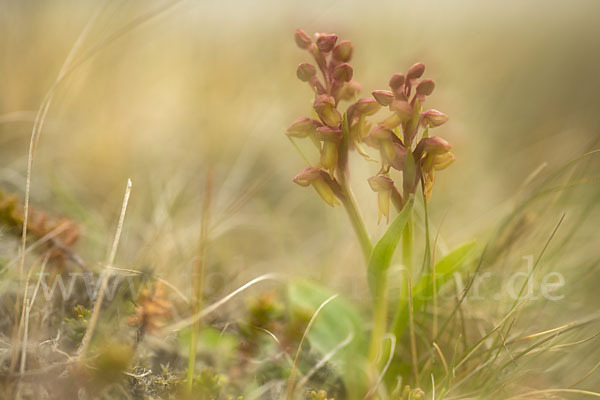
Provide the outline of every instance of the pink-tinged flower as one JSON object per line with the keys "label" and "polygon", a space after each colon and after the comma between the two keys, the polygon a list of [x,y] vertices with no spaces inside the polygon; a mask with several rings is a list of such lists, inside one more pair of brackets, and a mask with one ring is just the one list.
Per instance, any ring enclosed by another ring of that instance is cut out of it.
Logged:
{"label": "pink-tinged flower", "polygon": [[353,52],[353,46],[352,42],[348,40],[345,40],[340,42],[334,47],[332,52],[332,56],[336,61],[343,62],[347,62],[351,60]]}
{"label": "pink-tinged flower", "polygon": [[398,116],[398,114],[394,113],[389,116],[383,120],[378,123],[379,126],[386,129],[392,130],[396,128],[402,124],[403,120],[403,119]]}
{"label": "pink-tinged flower", "polygon": [[328,95],[325,94],[317,96],[313,104],[313,108],[323,123],[331,127],[335,128],[339,127],[339,126],[342,121],[342,116],[336,108],[336,104],[334,98]]}
{"label": "pink-tinged flower", "polygon": [[351,66],[350,65],[346,63],[342,63],[342,64],[336,66],[333,71],[333,76],[335,80],[343,82],[349,82],[352,78],[353,74],[353,70]]}
{"label": "pink-tinged flower", "polygon": [[372,98],[361,98],[348,108],[347,112],[348,118],[350,121],[361,116],[370,116],[376,113],[380,109],[380,105]]}
{"label": "pink-tinged flower", "polygon": [[320,52],[327,53],[333,50],[334,47],[338,38],[337,35],[333,34],[329,34],[321,33],[323,34],[319,34],[316,40],[316,44]]}
{"label": "pink-tinged flower", "polygon": [[302,49],[306,49],[312,44],[312,40],[308,34],[306,34],[306,32],[301,29],[297,29],[295,32],[294,36],[297,46],[301,48]]}
{"label": "pink-tinged flower", "polygon": [[407,101],[396,99],[395,98],[389,106],[390,111],[391,111],[398,115],[402,121],[406,121],[412,117],[414,112],[412,107]]}
{"label": "pink-tinged flower", "polygon": [[424,127],[428,127],[433,128],[442,125],[448,121],[448,116],[442,112],[432,109],[430,109],[420,114],[421,120],[421,125]]}
{"label": "pink-tinged flower", "polygon": [[305,82],[309,82],[316,74],[316,69],[313,65],[309,63],[304,62],[300,64],[299,64],[296,72],[297,76],[301,81]]}
{"label": "pink-tinged flower", "polygon": [[405,75],[404,75],[400,73],[394,73],[390,79],[389,84],[389,85],[393,92],[397,95],[402,93],[406,79]]}
{"label": "pink-tinged flower", "polygon": [[317,132],[317,128],[323,126],[321,122],[314,119],[304,117],[296,120],[287,128],[286,133],[289,137],[304,138],[309,137],[318,149],[320,149],[320,143],[316,136]]}
{"label": "pink-tinged flower", "polygon": [[312,167],[308,167],[301,172],[292,180],[300,186],[308,187],[307,186],[312,186],[324,201],[331,206],[339,205],[334,192],[330,185],[325,180],[323,174],[327,174],[318,168]]}
{"label": "pink-tinged flower", "polygon": [[435,175],[432,170],[429,172],[423,172],[423,193],[426,202],[429,202],[431,198],[433,188],[435,180]]}
{"label": "pink-tinged flower", "polygon": [[368,179],[368,182],[372,190],[377,193],[378,201],[378,223],[380,223],[382,217],[386,217],[386,222],[389,223],[390,207],[390,202],[393,190],[395,189],[393,180],[387,176],[381,175],[377,175]]}
{"label": "pink-tinged flower", "polygon": [[397,138],[394,132],[385,128],[378,126],[365,138],[365,142],[370,146],[379,150],[383,169],[388,170],[390,166],[397,170],[401,171],[403,170],[407,151]]}
{"label": "pink-tinged flower", "polygon": [[454,162],[455,158],[454,154],[450,152],[447,152],[447,153],[434,156],[432,165],[434,170],[442,170],[446,168],[451,164]]}
{"label": "pink-tinged flower", "polygon": [[315,43],[314,43],[310,45],[308,49],[311,54],[312,55],[321,71],[325,71],[327,67],[327,61],[325,55],[320,51]]}
{"label": "pink-tinged flower", "polygon": [[308,82],[311,87],[315,90],[317,94],[324,94],[326,91],[324,87],[317,77],[317,73],[316,69],[312,64],[304,62],[298,65],[296,73],[297,76],[301,81]]}
{"label": "pink-tinged flower", "polygon": [[450,151],[442,154],[427,154],[421,161],[421,167],[424,184],[423,190],[426,200],[429,201],[432,193],[433,186],[435,179],[435,172],[446,168],[455,160],[455,156]]}
{"label": "pink-tinged flower", "polygon": [[437,155],[447,153],[451,149],[451,145],[445,140],[440,137],[436,136],[431,136],[433,137],[422,138],[419,142],[415,149],[414,153],[418,160],[423,153],[425,153],[433,155]]}
{"label": "pink-tinged flower", "polygon": [[414,152],[416,159],[418,160],[423,178],[423,192],[426,200],[429,201],[432,191],[435,179],[435,171],[444,169],[450,165],[455,159],[454,155],[448,151],[451,147],[449,143],[443,139],[435,136],[421,139]]}
{"label": "pink-tinged flower", "polygon": [[[310,138],[320,152],[320,166],[307,168],[293,180],[301,186],[312,186],[329,205],[337,203],[336,197],[343,199],[341,187],[336,178],[344,178],[348,158],[346,152],[356,150],[366,159],[374,161],[363,148],[364,143],[378,150],[381,169],[377,176],[369,180],[372,189],[378,192],[379,220],[384,216],[389,220],[389,209],[390,195],[394,202],[402,205],[402,199],[415,192],[422,176],[424,196],[429,199],[433,185],[435,171],[444,169],[454,161],[454,155],[449,151],[451,147],[445,140],[435,136],[429,138],[429,129],[442,125],[449,119],[446,115],[436,110],[422,111],[422,105],[435,89],[435,82],[430,79],[422,79],[426,66],[422,63],[413,64],[405,74],[395,73],[389,81],[390,90],[376,90],[372,92],[373,98],[356,99],[361,87],[359,83],[353,80],[354,70],[348,63],[352,58],[354,49],[351,41],[339,41],[335,34],[316,33],[313,41],[302,29],[295,32],[296,43],[311,54],[317,64],[301,63],[296,72],[299,79],[309,84],[315,92],[313,107],[318,119],[300,118],[289,126],[285,134],[294,138]],[[387,175],[391,167],[402,172],[401,194]],[[370,118],[382,107],[388,107],[391,113],[373,128]],[[340,106],[342,100],[355,101],[343,111]],[[418,133],[423,127],[425,132]]]}
{"label": "pink-tinged flower", "polygon": [[429,79],[424,79],[426,80],[423,80],[417,85],[416,90],[416,96],[420,103],[424,102],[426,97],[432,94],[435,87],[435,84],[433,80]]}
{"label": "pink-tinged flower", "polygon": [[342,100],[350,100],[355,99],[358,94],[362,89],[361,84],[353,80],[349,82],[344,83],[344,85],[340,86],[334,94],[336,99],[339,101]]}
{"label": "pink-tinged flower", "polygon": [[286,133],[289,136],[300,138],[304,138],[317,133],[317,128],[323,126],[322,123],[314,119],[303,117],[296,120],[287,128]]}
{"label": "pink-tinged flower", "polygon": [[376,90],[372,92],[373,96],[378,103],[383,106],[389,106],[395,98],[393,93],[391,91],[383,90]]}
{"label": "pink-tinged flower", "polygon": [[425,70],[425,65],[422,63],[416,63],[410,67],[406,75],[406,79],[410,81],[420,78],[423,74]]}
{"label": "pink-tinged flower", "polygon": [[331,128],[327,126],[324,126],[317,128],[317,138],[323,142],[323,145],[321,149],[321,156],[320,160],[322,168],[329,171],[330,175],[333,179],[335,170],[337,166],[338,158],[338,147],[343,135],[340,129]]}

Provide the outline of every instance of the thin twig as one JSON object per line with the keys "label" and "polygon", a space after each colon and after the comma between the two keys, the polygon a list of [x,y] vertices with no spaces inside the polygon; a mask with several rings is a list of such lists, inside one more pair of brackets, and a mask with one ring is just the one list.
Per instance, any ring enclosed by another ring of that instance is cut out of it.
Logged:
{"label": "thin twig", "polygon": [[[209,170],[206,177],[200,236],[200,241],[198,253],[198,258],[193,273],[193,290],[192,305],[194,315],[202,309],[204,294],[206,259],[209,239],[208,234],[210,223],[211,203],[212,199],[213,183],[212,174]],[[197,336],[200,329],[200,320],[197,320],[192,327],[188,360],[187,381],[187,389],[190,393],[192,390],[195,371]]]}
{"label": "thin twig", "polygon": [[312,367],[308,373],[298,382],[297,388],[303,387],[314,374],[318,371],[334,356],[342,349],[351,343],[354,337],[353,332],[350,332],[344,340],[338,344],[329,352],[316,364]]}
{"label": "thin twig", "polygon": [[327,304],[339,296],[336,294],[331,296],[327,299],[317,308],[308,324],[300,341],[295,357],[288,383],[286,399],[288,400],[292,399],[292,395],[294,390],[295,385],[295,374],[299,360],[303,344],[311,328],[320,312]]}
{"label": "thin twig", "polygon": [[389,333],[384,335],[382,339],[390,339],[390,351],[386,363],[379,374],[377,381],[373,386],[367,393],[363,399],[371,399],[377,389],[383,380],[387,371],[389,368],[394,357],[396,345],[396,337],[393,333]]}
{"label": "thin twig", "polygon": [[196,314],[182,320],[164,328],[159,333],[159,335],[166,335],[178,331],[191,325],[210,314],[237,295],[252,286],[260,282],[267,280],[282,280],[282,275],[274,273],[270,273],[258,277],[248,282],[227,295],[209,306],[205,307]]}
{"label": "thin twig", "polygon": [[128,179],[119,219],[115,233],[114,239],[105,270],[103,271],[101,284],[97,294],[96,302],[89,320],[88,327],[82,340],[81,346],[78,351],[78,356],[80,359],[84,357],[89,345],[97,323],[107,285],[111,274],[111,268],[114,262],[123,227],[126,212],[132,185],[131,179]]}

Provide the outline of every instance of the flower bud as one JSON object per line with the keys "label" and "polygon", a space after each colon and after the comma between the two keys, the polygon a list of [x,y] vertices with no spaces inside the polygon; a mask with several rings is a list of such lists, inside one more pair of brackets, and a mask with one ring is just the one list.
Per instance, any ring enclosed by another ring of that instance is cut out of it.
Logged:
{"label": "flower bud", "polygon": [[304,117],[296,120],[288,127],[286,131],[286,135],[299,138],[304,138],[310,135],[313,135],[317,133],[317,128],[323,126],[320,122],[314,119]]}
{"label": "flower bud", "polygon": [[306,32],[301,29],[297,29],[294,35],[297,46],[302,49],[307,49],[312,43],[312,41],[310,37]]}
{"label": "flower bud", "polygon": [[333,34],[319,34],[316,40],[316,43],[318,48],[320,52],[327,53],[331,51],[334,47],[338,38],[337,35]]}
{"label": "flower bud", "polygon": [[333,49],[333,53],[332,54],[333,58],[337,61],[343,62],[347,62],[351,59],[353,52],[353,46],[352,42],[348,40],[340,41]]}
{"label": "flower bud", "polygon": [[353,70],[351,66],[347,63],[343,63],[335,67],[333,71],[333,75],[336,80],[345,82],[349,82],[352,78],[353,74]]}
{"label": "flower bud", "polygon": [[339,204],[331,187],[325,180],[322,175],[320,169],[313,167],[308,167],[298,174],[293,180],[297,184],[304,187],[312,185],[322,199],[331,206]]}
{"label": "flower bud", "polygon": [[432,128],[437,127],[443,124],[448,121],[448,116],[441,112],[433,109],[431,109],[424,112],[420,114],[422,127],[428,126]]}
{"label": "flower bud", "polygon": [[394,100],[394,96],[392,92],[384,90],[376,90],[372,92],[372,94],[376,101],[383,106],[388,106]]}
{"label": "flower bud", "polygon": [[334,99],[328,95],[325,94],[317,96],[314,102],[313,107],[316,112],[323,123],[331,127],[338,127],[342,120],[342,116],[336,108]]}
{"label": "flower bud", "polygon": [[389,82],[389,86],[391,87],[394,92],[401,92],[406,79],[404,75],[400,73],[395,73],[391,78]]}
{"label": "flower bud", "polygon": [[316,74],[316,69],[313,65],[309,63],[304,62],[300,64],[299,64],[296,72],[297,76],[301,81],[305,82],[309,82]]}
{"label": "flower bud", "polygon": [[435,84],[433,80],[429,79],[425,79],[418,84],[416,88],[416,92],[418,95],[427,96],[431,95],[435,87]]}
{"label": "flower bud", "polygon": [[412,66],[409,69],[407,73],[406,77],[408,80],[412,80],[420,78],[423,74],[425,70],[425,65],[422,63],[417,63]]}

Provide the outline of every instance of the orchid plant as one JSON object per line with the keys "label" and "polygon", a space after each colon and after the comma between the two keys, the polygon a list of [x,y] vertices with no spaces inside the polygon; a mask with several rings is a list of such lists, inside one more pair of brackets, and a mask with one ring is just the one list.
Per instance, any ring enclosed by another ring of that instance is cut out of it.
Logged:
{"label": "orchid plant", "polygon": [[[297,77],[308,84],[314,92],[312,116],[299,118],[287,128],[286,134],[299,150],[295,140],[308,139],[320,154],[318,163],[308,166],[292,179],[297,185],[314,189],[326,204],[332,206],[343,205],[357,236],[366,262],[373,303],[373,325],[369,358],[375,366],[382,347],[381,343],[388,329],[387,273],[395,247],[402,236],[403,263],[410,275],[412,259],[412,213],[414,198],[420,187],[425,206],[431,197],[436,172],[449,166],[454,160],[450,144],[439,136],[432,136],[429,131],[448,122],[448,117],[437,109],[424,109],[424,104],[435,88],[434,80],[422,78],[426,69],[423,63],[413,64],[406,73],[394,73],[389,81],[389,90],[374,90],[371,97],[357,98],[362,86],[353,78],[354,72],[350,63],[355,48],[349,40],[338,41],[336,34],[316,33],[313,38],[299,28],[295,33],[295,40],[298,47],[308,52],[314,63],[303,62],[297,66]],[[377,194],[378,222],[390,223],[391,204],[399,213],[381,239],[373,246],[348,181],[348,153],[354,150],[368,161],[381,164],[378,173],[368,179],[369,186]],[[397,306],[398,312],[393,326],[397,335],[402,333],[402,306]],[[381,118],[379,111],[386,106],[390,112]],[[367,148],[373,148],[379,157],[373,158]]]}

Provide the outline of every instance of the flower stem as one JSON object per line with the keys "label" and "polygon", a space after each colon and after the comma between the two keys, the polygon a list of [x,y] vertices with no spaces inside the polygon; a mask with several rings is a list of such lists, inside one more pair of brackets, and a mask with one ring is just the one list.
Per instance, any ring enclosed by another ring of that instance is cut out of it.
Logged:
{"label": "flower stem", "polygon": [[410,215],[402,236],[402,264],[412,276],[413,272],[413,233],[413,218],[412,213]]}
{"label": "flower stem", "polygon": [[340,187],[341,196],[339,196],[345,208],[356,235],[359,241],[365,262],[365,267],[368,267],[369,260],[373,247],[358,207],[356,200],[348,182],[348,163],[349,143],[350,133],[347,115],[344,113],[342,128],[344,135],[339,147],[339,155],[337,163],[337,177]]}
{"label": "flower stem", "polygon": [[[386,333],[387,325],[388,304],[387,297],[387,280],[384,280],[376,289],[373,295],[373,325],[371,335],[371,339],[369,351],[369,360],[371,365],[375,366],[377,361],[381,340]],[[381,353],[383,354],[383,348]]]}
{"label": "flower stem", "polygon": [[372,244],[367,231],[351,189],[345,180],[341,184],[343,196],[341,200],[347,213],[360,245],[366,265],[367,265],[372,251]]}

